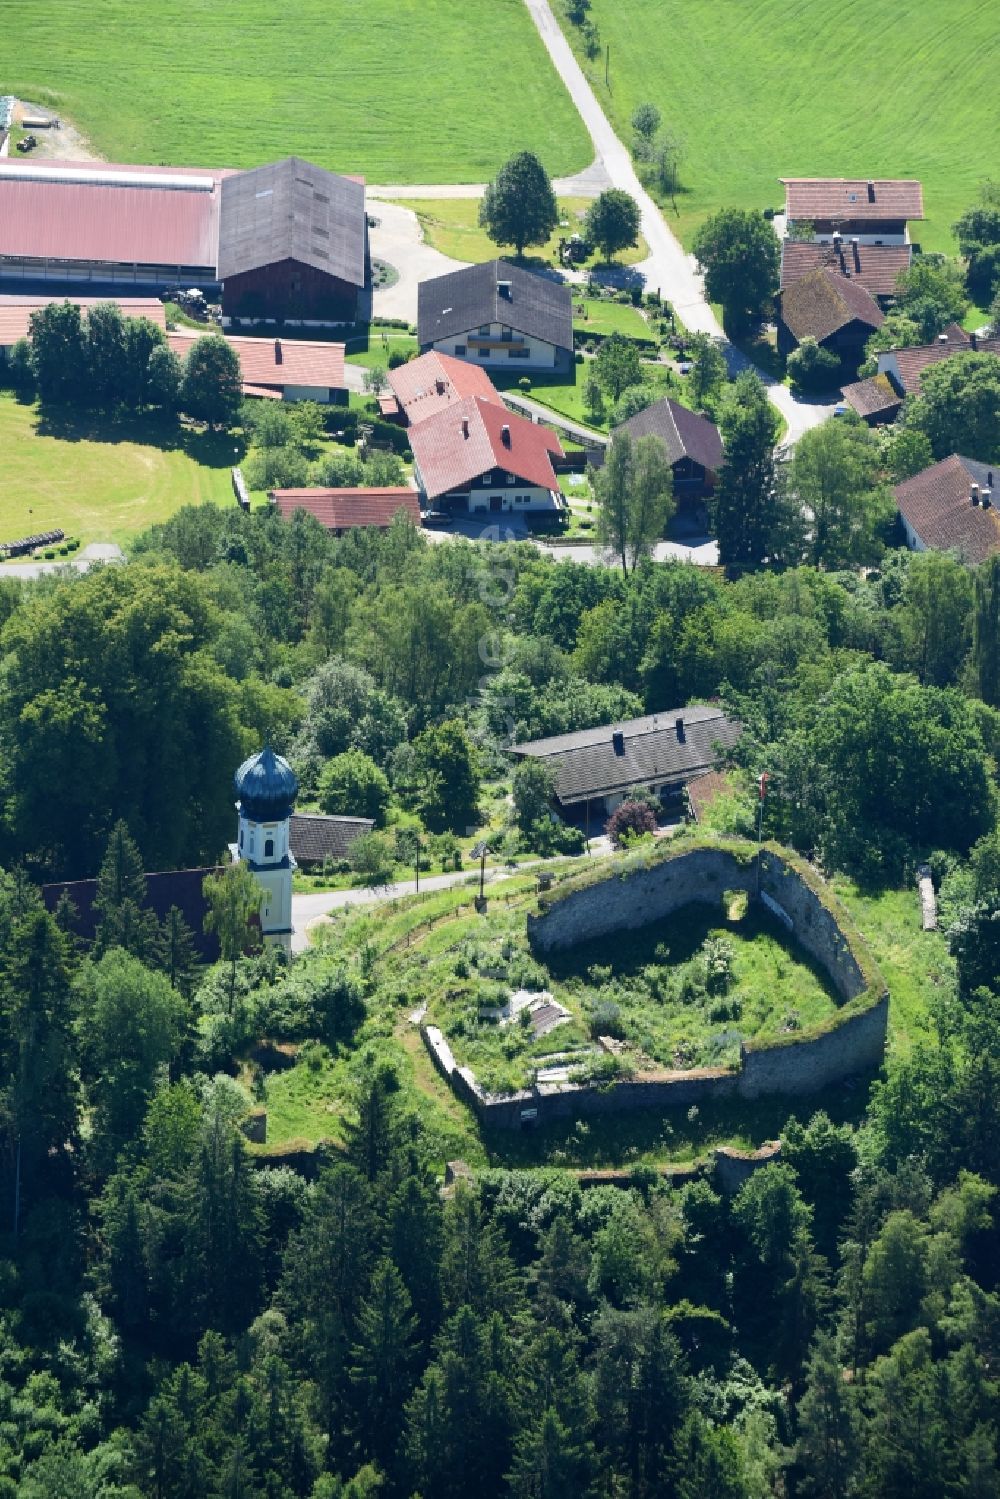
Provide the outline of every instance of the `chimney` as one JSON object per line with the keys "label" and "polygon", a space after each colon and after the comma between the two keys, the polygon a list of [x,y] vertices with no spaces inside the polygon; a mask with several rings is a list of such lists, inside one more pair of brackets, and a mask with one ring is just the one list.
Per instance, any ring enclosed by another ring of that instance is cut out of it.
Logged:
{"label": "chimney", "polygon": [[839,250],[842,242],[842,237],[840,231],[834,231],[832,235],[832,243],[835,249]]}
{"label": "chimney", "polygon": [[972,352],[978,349],[978,335],[974,332],[969,334],[969,341]]}
{"label": "chimney", "polygon": [[678,743],[685,744],[685,726],[683,717],[677,717],[675,721],[675,730]]}
{"label": "chimney", "polygon": [[869,180],[867,184],[867,194],[869,203],[873,203],[876,201],[875,188],[875,184],[873,180]]}
{"label": "chimney", "polygon": [[463,419],[461,423],[462,434],[463,438],[468,439],[469,435],[469,423],[467,419]]}
{"label": "chimney", "polygon": [[990,468],[987,475],[987,485],[991,491],[992,490],[993,484],[993,472]]}
{"label": "chimney", "polygon": [[617,756],[623,756],[625,751],[624,748],[624,733],[620,730],[614,730],[612,736],[613,753]]}
{"label": "chimney", "polygon": [[983,509],[989,509],[991,506],[991,491],[984,488],[981,495],[981,503]]}
{"label": "chimney", "polygon": [[436,387],[436,391],[438,395],[443,395],[446,389],[444,379],[438,378],[435,383]]}
{"label": "chimney", "polygon": [[276,364],[281,364],[283,356],[282,351],[281,340],[276,338],[274,342],[274,359]]}
{"label": "chimney", "polygon": [[854,263],[856,272],[860,273],[861,269],[859,242],[858,238],[854,237],[851,242],[853,251]]}
{"label": "chimney", "polygon": [[970,486],[970,498],[972,506],[978,507],[980,502],[980,489],[978,483],[973,482]]}
{"label": "chimney", "polygon": [[508,424],[503,424],[501,427],[501,442],[505,447],[510,448],[511,446],[511,439],[510,428]]}

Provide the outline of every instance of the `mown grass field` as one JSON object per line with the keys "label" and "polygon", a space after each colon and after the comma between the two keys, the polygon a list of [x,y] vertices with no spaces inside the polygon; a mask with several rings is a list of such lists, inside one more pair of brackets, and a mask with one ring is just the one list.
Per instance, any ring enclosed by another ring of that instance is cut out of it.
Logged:
{"label": "mown grass field", "polygon": [[[301,0],[291,9],[257,0],[221,0],[211,5],[181,0],[153,9],[126,0],[51,0],[43,7],[5,5],[0,33],[0,90],[54,106],[76,124],[107,159],[135,162],[246,167],[290,154],[382,183],[486,181],[516,148],[536,149],[552,174],[570,173],[587,165],[592,155],[588,138],[520,0],[496,0],[473,6],[454,0],[397,0],[393,5],[361,5],[355,0]],[[507,90],[495,88],[496,68],[510,71]]]}
{"label": "mown grass field", "polygon": [[240,436],[198,432],[150,418],[112,423],[96,414],[67,412],[43,417],[34,405],[19,404],[9,393],[0,393],[0,473],[2,477],[2,540],[58,528],[82,541],[123,541],[145,527],[166,519],[184,505],[213,502],[223,505],[233,504],[230,469],[244,450]]}
{"label": "mown grass field", "polygon": [[[425,199],[399,200],[416,213],[427,241],[434,248],[454,259],[475,263],[494,259],[499,251],[478,223],[480,201],[477,197],[457,199]],[[528,265],[559,268],[559,239],[582,233],[584,217],[592,199],[568,197],[558,199],[561,224],[545,245],[531,247],[526,251],[525,260]],[[621,253],[616,259],[616,264],[633,265],[649,256],[648,246],[640,234],[637,246]],[[577,265],[581,270],[602,263],[598,252]]]}
{"label": "mown grass field", "polygon": [[[1000,145],[1000,103],[992,86],[992,65],[1000,39],[1000,10],[989,0],[911,0],[845,0],[833,6],[814,0],[761,0],[739,5],[698,0],[593,0],[590,15],[601,31],[601,58],[584,66],[599,99],[625,142],[631,139],[630,115],[638,102],[653,100],[670,128],[687,142],[682,177],[685,188],[667,218],[686,243],[706,214],[721,206],[779,207],[783,200],[777,177],[799,175],[918,177],[924,182],[927,223],[913,226],[913,236],[929,249],[954,249],[950,228],[986,176],[995,174]],[[604,84],[605,46],[610,46],[610,89]],[[580,37],[554,8],[576,48]]]}

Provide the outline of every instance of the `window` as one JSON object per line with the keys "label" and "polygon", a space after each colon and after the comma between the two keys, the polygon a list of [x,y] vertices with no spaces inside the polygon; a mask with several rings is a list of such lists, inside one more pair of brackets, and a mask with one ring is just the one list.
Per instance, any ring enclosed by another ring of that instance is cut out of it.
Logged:
{"label": "window", "polygon": [[244,830],[241,826],[239,836],[239,848],[242,850],[244,846]]}
{"label": "window", "polygon": [[481,359],[488,359],[490,355],[490,351],[489,348],[484,346],[479,348],[478,352]]}
{"label": "window", "polygon": [[480,337],[490,337],[491,325],[487,324],[488,325],[480,325],[478,332]]}
{"label": "window", "polygon": [[513,337],[513,330],[510,328],[505,326],[501,328],[501,337],[502,341],[511,341]]}
{"label": "window", "polygon": [[505,477],[505,482],[508,484],[512,484],[516,482],[516,476],[511,473],[507,473]]}
{"label": "window", "polygon": [[455,357],[462,357],[466,356],[467,348],[465,344],[456,344],[454,350]]}
{"label": "window", "polygon": [[265,840],[264,853],[264,858],[272,858],[274,855],[274,841],[271,837]]}
{"label": "window", "polygon": [[530,350],[527,348],[518,348],[510,347],[507,352],[510,359],[526,359],[530,357]]}

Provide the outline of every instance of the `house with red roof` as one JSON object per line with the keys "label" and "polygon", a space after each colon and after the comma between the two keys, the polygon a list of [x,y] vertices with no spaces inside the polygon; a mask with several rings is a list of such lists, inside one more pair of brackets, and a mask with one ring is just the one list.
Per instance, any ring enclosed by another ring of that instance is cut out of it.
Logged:
{"label": "house with red roof", "polygon": [[390,402],[380,402],[381,414],[401,420],[407,425],[415,425],[449,406],[471,397],[478,397],[502,406],[503,402],[486,371],[450,355],[432,351],[387,372],[391,393]]}
{"label": "house with red roof", "polygon": [[903,245],[909,243],[908,222],[924,219],[922,188],[920,181],[909,179],[782,178],[786,196],[786,218],[788,226],[811,225],[815,240],[831,242],[835,234],[873,245]]}
{"label": "house with red roof", "polygon": [[276,489],[269,492],[269,499],[284,519],[290,520],[297,510],[309,513],[336,536],[358,527],[371,527],[386,531],[400,510],[408,515],[415,525],[421,526],[421,514],[418,496],[415,490],[407,486],[328,489],[322,488]]}
{"label": "house with red roof", "polygon": [[552,461],[565,457],[558,437],[551,431],[509,411],[498,401],[479,394],[445,401],[439,409],[411,426],[409,434],[414,461],[414,478],[425,506],[451,513],[470,514],[559,510],[563,503]]}
{"label": "house with red roof", "polygon": [[[244,395],[289,401],[310,400],[323,404],[346,403],[347,397],[344,363],[345,346],[341,343],[312,341],[277,337],[263,338],[223,334],[239,357]],[[169,346],[182,360],[187,356],[200,334],[175,331],[168,335]]]}

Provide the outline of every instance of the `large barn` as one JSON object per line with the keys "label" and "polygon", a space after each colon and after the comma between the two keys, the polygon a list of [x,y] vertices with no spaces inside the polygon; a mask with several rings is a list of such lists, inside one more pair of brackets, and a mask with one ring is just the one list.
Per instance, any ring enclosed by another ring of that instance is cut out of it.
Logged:
{"label": "large barn", "polygon": [[294,157],[245,172],[0,158],[0,290],[84,290],[96,294],[138,287],[149,293],[196,286],[221,299],[225,318],[321,325],[356,321],[369,316],[371,283],[364,185]]}

